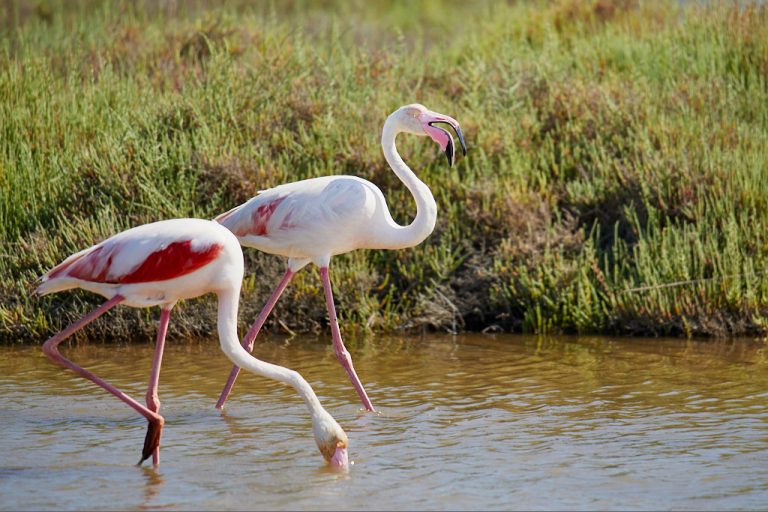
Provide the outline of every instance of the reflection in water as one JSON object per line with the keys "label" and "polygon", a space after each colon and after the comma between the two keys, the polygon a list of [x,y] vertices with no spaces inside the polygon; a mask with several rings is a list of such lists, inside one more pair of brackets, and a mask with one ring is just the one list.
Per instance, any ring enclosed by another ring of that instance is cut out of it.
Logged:
{"label": "reflection in water", "polygon": [[145,478],[144,495],[144,500],[140,507],[142,509],[155,510],[159,508],[172,508],[168,506],[164,507],[160,507],[155,503],[155,499],[158,495],[164,482],[163,478],[157,467],[149,466],[141,466],[141,470]]}
{"label": "reflection in water", "polygon": [[238,419],[230,417],[225,408],[220,411],[220,416],[223,422],[226,424],[229,434],[233,436],[240,434],[246,433],[246,430],[239,427],[238,424]]}
{"label": "reflection in water", "polygon": [[[435,335],[423,338],[379,338],[348,342],[357,370],[380,414],[364,413],[326,338],[261,339],[255,350],[259,358],[299,370],[313,386],[322,402],[349,434],[352,466],[347,474],[329,470],[317,450],[307,410],[292,388],[247,373],[240,377],[223,414],[213,407],[231,366],[214,341],[168,343],[160,385],[165,423],[161,469],[133,466],[144,436],[146,421],[102,390],[45,360],[38,347],[2,347],[0,361],[0,451],[14,454],[0,461],[0,508],[5,509],[471,509],[671,509],[768,509],[768,361],[765,343],[744,341],[709,342],[591,338]],[[144,394],[153,345],[84,345],[64,346],[63,353],[137,397]]]}

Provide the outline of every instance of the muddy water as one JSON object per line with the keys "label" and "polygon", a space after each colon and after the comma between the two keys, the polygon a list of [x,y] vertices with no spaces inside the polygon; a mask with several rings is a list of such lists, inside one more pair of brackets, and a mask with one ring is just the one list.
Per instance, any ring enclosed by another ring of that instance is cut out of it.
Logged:
{"label": "muddy water", "polygon": [[[596,338],[538,338],[507,336],[431,336],[424,338],[374,338],[349,344],[356,366],[379,414],[362,414],[353,390],[324,338],[264,338],[255,349],[262,358],[300,370],[315,388],[322,402],[349,433],[352,466],[348,474],[326,470],[315,446],[303,402],[288,388],[249,374],[241,377],[223,415],[213,408],[229,367],[215,340],[181,343],[171,332],[159,387],[166,424],[159,468],[136,467],[145,432],[145,421],[123,404],[87,382],[45,360],[38,347],[0,347],[0,510],[83,509],[441,509],[768,509],[768,346],[761,342],[705,342]],[[63,352],[143,401],[152,353],[152,345],[65,344]]]}

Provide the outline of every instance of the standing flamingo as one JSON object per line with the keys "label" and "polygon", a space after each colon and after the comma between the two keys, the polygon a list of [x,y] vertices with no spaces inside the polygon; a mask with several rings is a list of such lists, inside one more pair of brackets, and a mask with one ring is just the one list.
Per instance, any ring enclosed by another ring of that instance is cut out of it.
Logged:
{"label": "standing flamingo", "polygon": [[[335,355],[346,371],[366,409],[373,412],[373,407],[353,367],[351,358],[342,341],[334,304],[328,266],[332,256],[361,248],[376,249],[398,249],[414,246],[422,242],[434,229],[437,211],[436,204],[430,189],[408,167],[397,152],[394,140],[399,132],[431,137],[445,153],[452,167],[456,151],[450,132],[435,124],[445,123],[455,131],[465,155],[466,145],[458,122],[451,117],[431,111],[419,104],[410,104],[395,110],[385,122],[381,141],[385,157],[391,168],[413,195],[417,209],[416,217],[409,226],[400,226],[392,218],[381,190],[373,183],[355,176],[327,176],[285,184],[263,191],[245,203],[219,216],[215,220],[231,230],[242,245],[288,257],[288,268],[243,341],[243,346],[250,352],[260,329],[280,296],[297,271],[312,261],[319,267],[330,322]],[[217,408],[223,407],[240,370],[235,365],[217,403]]]}
{"label": "standing flamingo", "polygon": [[[323,456],[332,465],[347,466],[347,435],[321,404],[310,386],[297,372],[256,359],[241,347],[237,333],[237,313],[244,266],[241,248],[232,233],[215,222],[201,219],[175,219],[148,224],[132,228],[71,256],[43,276],[36,292],[42,295],[78,287],[102,295],[109,300],[45,342],[42,349],[50,359],[92,381],[130,406],[150,422],[139,464],[151,456],[155,465],[159,464],[159,449],[164,420],[158,412],[160,407],[157,388],[165,338],[172,308],[177,301],[213,292],[218,296],[218,330],[222,351],[236,364],[253,372],[290,385],[301,395],[311,414],[315,439]],[[119,303],[134,307],[161,306],[161,315],[145,406],[96,375],[63,357],[58,350],[59,343]]]}

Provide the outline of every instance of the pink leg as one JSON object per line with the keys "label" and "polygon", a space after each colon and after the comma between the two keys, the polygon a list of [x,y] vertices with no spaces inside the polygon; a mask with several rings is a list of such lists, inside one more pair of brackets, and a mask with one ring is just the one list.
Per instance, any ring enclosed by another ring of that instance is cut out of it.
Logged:
{"label": "pink leg", "polygon": [[328,311],[331,328],[334,347],[337,358],[346,371],[367,411],[374,411],[373,407],[353,367],[351,358],[342,341],[339,326],[335,309],[328,267],[320,267],[320,273],[325,293],[326,304]]}
{"label": "pink leg", "polygon": [[[242,343],[243,347],[250,353],[253,349],[254,342],[261,328],[274,307],[277,301],[295,274],[289,267],[285,273],[278,285],[275,289],[257,318],[247,333]],[[221,409],[226,401],[239,374],[240,368],[234,364],[227,382],[222,392],[216,405],[216,409]]]}
{"label": "pink leg", "polygon": [[[172,306],[167,308],[163,307],[161,310],[161,314],[156,341],[156,345],[153,360],[151,373],[146,397],[146,401],[148,409],[156,413],[160,410],[160,402],[158,394],[158,387],[160,370],[164,349],[165,340],[169,323],[171,310]],[[160,461],[159,452],[159,432],[158,435],[158,443],[152,455],[153,461],[153,465],[159,465]],[[150,437],[154,434],[151,421],[147,436]],[[145,440],[145,444],[153,442]]]}
{"label": "pink leg", "polygon": [[[124,297],[116,295],[78,321],[72,324],[52,337],[44,343],[43,348],[45,355],[55,362],[74,371],[83,377],[88,379],[112,394],[142,415],[150,422],[150,430],[154,429],[157,433],[156,438],[145,440],[141,463],[152,454],[157,446],[151,444],[155,440],[159,445],[159,434],[164,423],[163,417],[147,408],[129,396],[99,377],[62,356],[58,350],[58,345],[72,334],[85,326],[122,301]],[[149,440],[151,445],[146,445]]]}

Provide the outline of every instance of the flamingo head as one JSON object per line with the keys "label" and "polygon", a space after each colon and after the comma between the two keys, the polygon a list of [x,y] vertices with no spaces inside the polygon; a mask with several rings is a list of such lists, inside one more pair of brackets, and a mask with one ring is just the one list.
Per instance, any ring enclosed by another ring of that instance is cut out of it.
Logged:
{"label": "flamingo head", "polygon": [[313,431],[316,442],[320,451],[327,462],[334,467],[346,468],[349,464],[347,451],[348,443],[348,439],[346,434],[336,421],[326,411],[325,414],[319,414],[313,418]]}
{"label": "flamingo head", "polygon": [[449,116],[432,111],[420,104],[412,104],[401,107],[394,114],[398,120],[402,131],[423,136],[428,136],[437,143],[447,156],[450,167],[455,163],[455,144],[451,133],[443,127],[436,125],[443,124],[447,125],[457,134],[464,156],[467,151],[465,140],[458,121]]}

